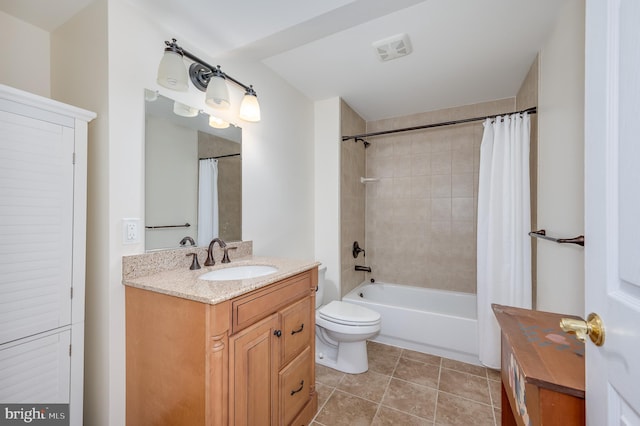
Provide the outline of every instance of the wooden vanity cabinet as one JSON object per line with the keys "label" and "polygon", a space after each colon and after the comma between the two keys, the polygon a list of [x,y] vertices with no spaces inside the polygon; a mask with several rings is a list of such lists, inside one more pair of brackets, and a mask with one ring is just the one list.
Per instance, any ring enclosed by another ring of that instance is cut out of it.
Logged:
{"label": "wooden vanity cabinet", "polygon": [[493,304],[492,309],[501,328],[501,385],[502,416],[501,421],[503,426],[529,426],[542,425],[583,426],[585,422],[585,386],[584,343],[577,340],[574,335],[561,331],[559,324],[563,317],[578,318],[571,316]]}
{"label": "wooden vanity cabinet", "polygon": [[317,395],[315,391],[315,317],[314,313],[317,268],[304,272],[219,304],[211,305],[131,287],[126,287],[127,369],[127,425],[309,425],[317,409]]}

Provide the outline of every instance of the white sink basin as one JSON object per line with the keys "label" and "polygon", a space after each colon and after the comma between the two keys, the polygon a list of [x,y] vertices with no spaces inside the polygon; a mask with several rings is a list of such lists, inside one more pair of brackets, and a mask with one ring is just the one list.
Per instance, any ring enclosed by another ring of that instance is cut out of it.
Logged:
{"label": "white sink basin", "polygon": [[235,280],[247,279],[259,277],[271,274],[278,271],[277,267],[266,265],[241,265],[239,266],[229,267],[208,272],[200,276],[199,279],[212,281]]}

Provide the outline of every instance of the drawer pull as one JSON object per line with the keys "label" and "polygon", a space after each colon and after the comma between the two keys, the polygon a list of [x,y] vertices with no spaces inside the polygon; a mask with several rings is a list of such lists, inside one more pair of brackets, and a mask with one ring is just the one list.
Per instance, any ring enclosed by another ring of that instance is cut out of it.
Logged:
{"label": "drawer pull", "polygon": [[291,335],[293,335],[297,333],[302,332],[304,327],[304,322],[298,330],[293,330],[291,333]]}
{"label": "drawer pull", "polygon": [[275,330],[273,334],[277,337],[279,337],[277,338],[281,337],[282,333],[281,330]]}
{"label": "drawer pull", "polygon": [[294,390],[291,391],[290,395],[292,396],[297,393],[303,390],[304,386],[304,381],[303,379],[300,383],[300,387],[298,389]]}

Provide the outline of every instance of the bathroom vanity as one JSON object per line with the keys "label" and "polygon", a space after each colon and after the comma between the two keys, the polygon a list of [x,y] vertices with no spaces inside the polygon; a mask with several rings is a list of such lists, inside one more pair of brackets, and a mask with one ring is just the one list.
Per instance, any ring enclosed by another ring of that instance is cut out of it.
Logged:
{"label": "bathroom vanity", "polygon": [[[309,425],[316,411],[314,315],[317,263],[276,259],[250,258],[191,272],[188,267],[135,278],[123,278],[126,289],[126,417],[128,425]],[[197,278],[208,271],[257,262],[277,266],[278,272],[263,277],[236,280],[208,281]]]}

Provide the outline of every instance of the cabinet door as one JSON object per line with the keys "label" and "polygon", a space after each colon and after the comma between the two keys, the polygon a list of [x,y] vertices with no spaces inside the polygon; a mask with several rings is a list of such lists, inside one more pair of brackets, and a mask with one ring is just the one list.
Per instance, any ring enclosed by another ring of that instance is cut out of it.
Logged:
{"label": "cabinet door", "polygon": [[276,424],[278,417],[277,391],[278,383],[279,348],[280,344],[278,335],[282,333],[278,328],[278,314],[274,314],[252,326],[245,329],[230,338],[230,396],[230,424],[237,425],[250,425],[263,426],[267,424]]}
{"label": "cabinet door", "polygon": [[310,402],[311,396],[312,375],[311,368],[311,350],[308,346],[302,353],[282,370],[279,375],[280,389],[280,407],[281,425],[289,425],[306,404]]}
{"label": "cabinet door", "polygon": [[281,366],[283,366],[298,355],[305,347],[309,346],[313,334],[311,318],[311,297],[306,297],[281,311],[282,337]]}
{"label": "cabinet door", "polygon": [[0,244],[0,344],[71,324],[71,308],[74,168],[73,162],[74,142],[74,130],[68,127],[0,110]]}
{"label": "cabinet door", "polygon": [[60,331],[46,333],[6,344],[0,346],[0,401],[4,403],[69,403],[70,389],[70,360],[69,349],[71,341],[71,330],[67,328]]}

